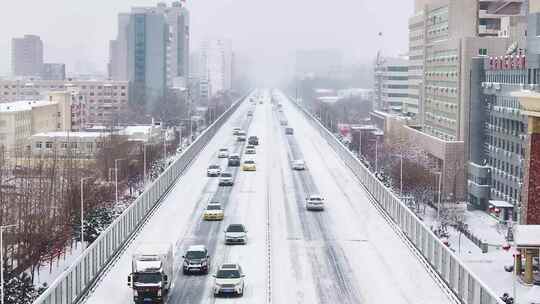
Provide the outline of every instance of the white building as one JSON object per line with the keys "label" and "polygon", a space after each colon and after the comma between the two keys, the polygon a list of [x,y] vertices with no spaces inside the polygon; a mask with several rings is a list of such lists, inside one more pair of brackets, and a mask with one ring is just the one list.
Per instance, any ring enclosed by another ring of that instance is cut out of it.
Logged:
{"label": "white building", "polygon": [[404,113],[404,105],[407,101],[409,97],[409,90],[408,69],[409,63],[406,58],[390,58],[380,57],[375,67],[374,108],[380,110],[384,110],[395,113]]}
{"label": "white building", "polygon": [[4,103],[0,103],[0,146],[10,153],[19,154],[26,150],[29,137],[33,134],[41,132],[58,131],[66,131],[71,129],[71,94],[64,92],[58,92],[49,95],[47,99],[34,101],[19,101]]}
{"label": "white building", "polygon": [[201,79],[206,79],[208,82],[210,96],[214,96],[219,92],[231,90],[232,86],[232,44],[230,40],[226,39],[208,39],[202,42],[200,53],[201,51]]}
{"label": "white building", "polygon": [[92,132],[73,132],[62,131],[58,132],[44,132],[33,135],[29,138],[29,145],[33,156],[38,157],[48,157],[54,155],[61,158],[71,154],[75,157],[81,158],[79,157],[93,158],[102,146],[106,136],[106,133]]}

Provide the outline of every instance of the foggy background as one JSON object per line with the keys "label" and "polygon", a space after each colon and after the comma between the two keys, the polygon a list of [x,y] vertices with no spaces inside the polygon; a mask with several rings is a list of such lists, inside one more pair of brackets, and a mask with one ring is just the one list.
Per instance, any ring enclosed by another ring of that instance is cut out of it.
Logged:
{"label": "foggy background", "polygon": [[[346,63],[371,64],[378,49],[382,49],[384,55],[393,56],[406,53],[408,41],[407,19],[413,11],[413,0],[329,0],[188,0],[187,5],[191,13],[192,51],[197,49],[202,38],[219,36],[232,39],[233,49],[241,61],[250,63],[249,69],[259,78],[272,82],[288,74],[294,68],[292,56],[297,49],[335,48],[342,50]],[[118,13],[129,11],[131,6],[154,5],[159,1],[145,0],[36,0],[26,1],[4,0],[0,18],[0,75],[7,75],[10,70],[10,38],[31,34],[39,35],[44,43],[44,58],[46,62],[65,62],[68,73],[106,73],[109,40],[116,37]],[[377,34],[383,32],[382,37]]]}

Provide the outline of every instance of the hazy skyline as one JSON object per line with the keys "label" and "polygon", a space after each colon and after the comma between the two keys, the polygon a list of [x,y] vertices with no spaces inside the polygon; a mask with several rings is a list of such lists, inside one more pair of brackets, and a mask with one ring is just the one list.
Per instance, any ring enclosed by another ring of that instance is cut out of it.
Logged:
{"label": "hazy skyline", "polygon": [[[371,61],[380,47],[386,55],[406,54],[408,39],[407,21],[413,10],[413,0],[400,1],[390,0],[371,1],[365,0],[336,0],[329,6],[328,1],[316,0],[198,0],[186,2],[191,13],[192,50],[196,50],[203,36],[223,36],[232,40],[234,52],[249,55],[257,71],[273,73],[283,69],[288,56],[298,49],[325,48],[336,48],[344,51],[346,58],[366,63]],[[108,58],[108,42],[117,36],[117,13],[129,11],[131,6],[154,5],[159,1],[143,0],[103,0],[83,1],[63,0],[33,1],[31,10],[27,2],[8,0],[7,9],[0,10],[0,37],[0,74],[7,74],[10,70],[10,50],[11,38],[31,34],[40,35],[44,43],[45,62],[65,62],[69,72],[77,71],[84,72],[98,71],[105,72]],[[383,32],[383,37],[378,36],[378,32]]]}

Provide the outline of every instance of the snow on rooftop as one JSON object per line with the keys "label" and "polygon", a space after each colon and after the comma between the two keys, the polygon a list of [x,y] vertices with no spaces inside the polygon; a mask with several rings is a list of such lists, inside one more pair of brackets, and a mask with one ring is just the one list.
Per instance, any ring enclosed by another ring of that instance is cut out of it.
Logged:
{"label": "snow on rooftop", "polygon": [[91,132],[72,132],[62,131],[59,131],[55,132],[48,132],[38,133],[31,136],[36,137],[40,137],[59,138],[69,137],[86,138],[101,137],[103,133]]}
{"label": "snow on rooftop", "polygon": [[514,237],[517,247],[540,247],[540,225],[517,225],[515,229]]}
{"label": "snow on rooftop", "polygon": [[56,103],[51,101],[45,100],[36,100],[34,101],[16,101],[4,103],[0,103],[0,112],[8,112],[27,111],[31,110],[33,107],[37,107],[54,104]]}
{"label": "snow on rooftop", "polygon": [[514,205],[511,204],[506,201],[498,200],[490,200],[489,203],[491,205],[498,208],[514,208]]}

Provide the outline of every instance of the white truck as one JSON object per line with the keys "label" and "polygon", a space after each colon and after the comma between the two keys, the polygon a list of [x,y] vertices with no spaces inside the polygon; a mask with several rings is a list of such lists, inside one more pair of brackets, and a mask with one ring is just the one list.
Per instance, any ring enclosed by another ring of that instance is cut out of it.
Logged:
{"label": "white truck", "polygon": [[173,259],[173,248],[171,244],[143,244],[136,249],[132,256],[132,272],[128,277],[128,286],[133,289],[133,298],[135,303],[163,303],[164,296],[168,292],[172,282],[174,274]]}

